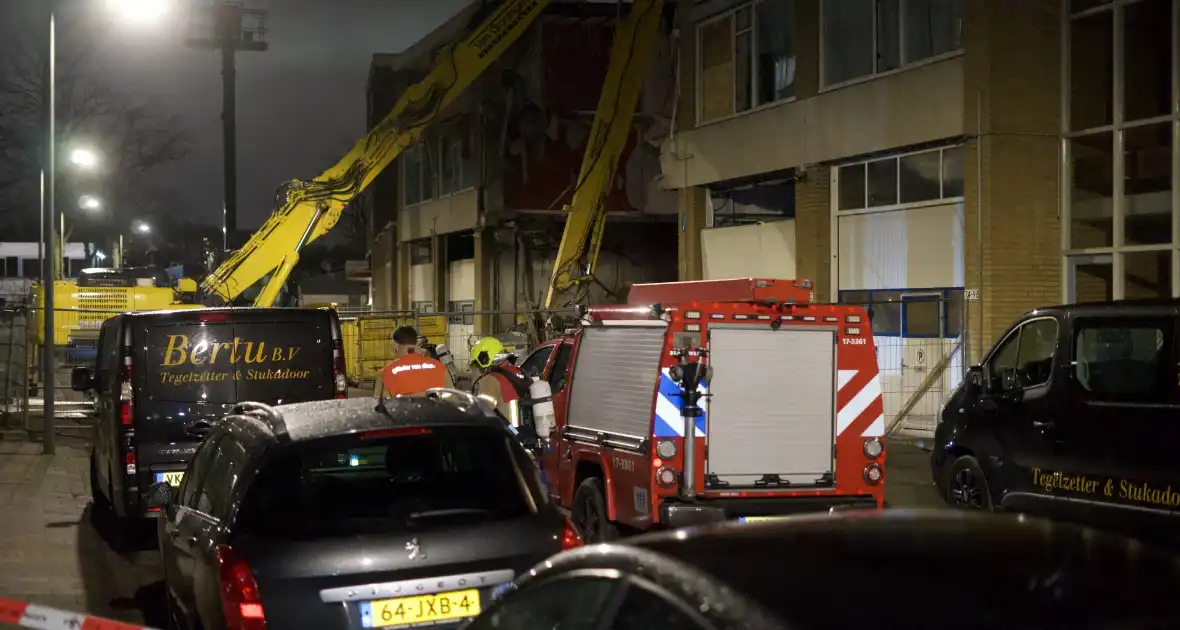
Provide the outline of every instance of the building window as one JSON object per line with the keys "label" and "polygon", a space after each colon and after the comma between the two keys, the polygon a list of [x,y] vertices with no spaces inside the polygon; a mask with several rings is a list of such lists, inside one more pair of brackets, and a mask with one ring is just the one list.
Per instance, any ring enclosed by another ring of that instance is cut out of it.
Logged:
{"label": "building window", "polygon": [[19,258],[14,256],[5,257],[3,272],[4,277],[19,277]]}
{"label": "building window", "polygon": [[823,85],[829,86],[898,69],[905,66],[961,49],[961,30],[964,0],[822,0],[822,63]]}
{"label": "building window", "polygon": [[708,226],[714,228],[760,223],[795,218],[795,184],[793,178],[779,178],[779,179],[736,185],[718,184],[709,187],[711,205]]}
{"label": "building window", "polygon": [[41,266],[41,262],[39,259],[29,258],[24,258],[22,261],[22,272],[23,277],[32,279],[40,277]]}
{"label": "building window", "polygon": [[463,191],[475,187],[475,177],[478,173],[478,168],[470,154],[469,144],[464,137],[452,134],[440,138],[438,155],[440,159],[439,172],[439,193],[444,196]]}
{"label": "building window", "polygon": [[412,303],[412,307],[415,313],[419,315],[426,315],[430,314],[434,311],[434,307],[432,301],[416,301]]}
{"label": "building window", "polygon": [[930,289],[908,288],[904,289],[865,290],[848,290],[839,292],[839,303],[863,306],[869,312],[873,334],[878,337],[926,338],[959,338],[963,329],[963,288],[936,288]]}
{"label": "building window", "polygon": [[464,301],[449,301],[447,310],[450,314],[448,318],[450,324],[465,325],[474,325],[474,300],[466,300]]}
{"label": "building window", "polygon": [[697,26],[698,48],[698,119],[702,122],[731,116],[761,106],[790,99],[794,96],[796,61],[794,46],[794,0],[762,0],[713,18]]}
{"label": "building window", "polygon": [[434,195],[434,182],[435,174],[428,144],[420,144],[403,151],[400,160],[402,167],[402,196],[403,206],[410,206],[433,199]]}
{"label": "building window", "polygon": [[431,239],[421,239],[410,242],[410,258],[411,265],[420,265],[432,263],[432,248]]}
{"label": "building window", "polygon": [[963,166],[962,145],[883,158],[839,167],[837,201],[839,211],[849,211],[935,201],[945,199],[961,199],[963,192]]}
{"label": "building window", "polygon": [[1070,48],[1063,57],[1063,73],[1068,77],[1069,89],[1063,92],[1063,109],[1069,116],[1062,129],[1068,136],[1068,159],[1063,177],[1070,188],[1062,200],[1062,215],[1068,226],[1062,246],[1067,277],[1063,290],[1066,301],[1083,301],[1161,298],[1180,296],[1180,278],[1176,272],[1180,245],[1173,227],[1180,210],[1173,195],[1177,182],[1173,176],[1180,140],[1175,131],[1180,123],[1180,107],[1173,84],[1180,72],[1171,53],[1177,44],[1174,27],[1180,7],[1175,0],[1147,0],[1103,2],[1096,0],[1072,0],[1064,22]]}

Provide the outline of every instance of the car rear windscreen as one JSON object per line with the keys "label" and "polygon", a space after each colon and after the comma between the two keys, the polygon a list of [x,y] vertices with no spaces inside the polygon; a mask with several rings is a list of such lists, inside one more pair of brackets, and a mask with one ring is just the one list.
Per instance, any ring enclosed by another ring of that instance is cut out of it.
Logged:
{"label": "car rear windscreen", "polygon": [[238,528],[246,534],[265,539],[303,540],[321,538],[410,533],[450,526],[469,526],[528,515],[536,509],[508,437],[502,432],[483,427],[444,427],[420,434],[364,433],[307,442],[278,453],[265,464],[248,491],[239,515]]}
{"label": "car rear windscreen", "polygon": [[327,325],[309,318],[308,321],[229,321],[150,325],[145,332],[148,358],[147,393],[153,400],[185,402],[233,403],[245,400],[278,403],[331,398],[333,391],[331,332]]}

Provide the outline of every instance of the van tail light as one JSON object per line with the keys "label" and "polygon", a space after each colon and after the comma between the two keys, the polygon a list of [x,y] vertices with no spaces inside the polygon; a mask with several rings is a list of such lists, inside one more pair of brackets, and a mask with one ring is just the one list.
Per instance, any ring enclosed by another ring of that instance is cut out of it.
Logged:
{"label": "van tail light", "polygon": [[253,574],[247,563],[229,545],[219,545],[214,549],[218,567],[218,579],[222,608],[227,630],[265,630],[266,623],[258,587]]}
{"label": "van tail light", "polygon": [[132,377],[133,373],[131,357],[125,355],[119,374],[119,394],[118,411],[121,425],[125,427],[130,427],[133,423],[133,384]]}
{"label": "van tail light", "polygon": [[335,387],[335,398],[340,399],[347,398],[347,372],[341,340],[337,339],[333,341],[333,372]]}
{"label": "van tail light", "polygon": [[570,519],[567,516],[564,521],[564,527],[562,535],[561,551],[565,551],[583,546],[583,541],[577,529]]}

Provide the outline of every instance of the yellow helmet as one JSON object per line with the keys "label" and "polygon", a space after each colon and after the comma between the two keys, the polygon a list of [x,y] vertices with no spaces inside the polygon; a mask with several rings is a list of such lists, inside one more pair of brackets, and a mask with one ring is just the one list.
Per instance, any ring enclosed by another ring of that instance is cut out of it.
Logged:
{"label": "yellow helmet", "polygon": [[476,342],[471,349],[470,360],[472,367],[487,368],[491,366],[496,356],[504,352],[503,344],[499,340],[494,337],[483,337]]}

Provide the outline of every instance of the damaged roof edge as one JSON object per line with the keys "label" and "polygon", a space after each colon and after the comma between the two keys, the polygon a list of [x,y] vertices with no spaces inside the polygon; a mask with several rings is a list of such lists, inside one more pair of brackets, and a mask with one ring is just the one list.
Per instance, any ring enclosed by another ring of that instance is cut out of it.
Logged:
{"label": "damaged roof edge", "polygon": [[[435,51],[442,46],[457,40],[463,35],[472,17],[482,9],[483,3],[495,0],[472,0],[465,7],[438,27],[400,53],[376,53],[371,57],[370,78],[375,67],[396,70],[417,65],[423,70],[428,70]],[[561,15],[571,17],[613,17],[617,15],[619,0],[551,0],[543,16]],[[621,0],[622,5],[630,5],[632,0]]]}

